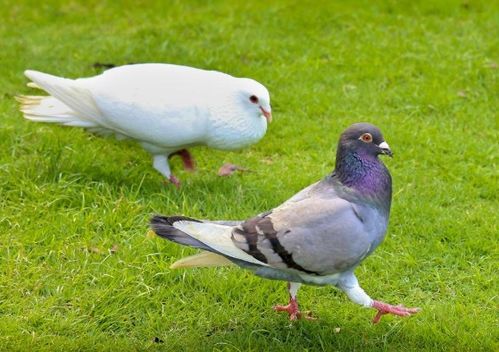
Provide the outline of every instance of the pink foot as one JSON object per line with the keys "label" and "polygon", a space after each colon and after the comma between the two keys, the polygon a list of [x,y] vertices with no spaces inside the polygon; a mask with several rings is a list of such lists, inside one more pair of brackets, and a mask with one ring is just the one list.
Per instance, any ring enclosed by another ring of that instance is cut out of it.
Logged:
{"label": "pink foot", "polygon": [[180,180],[173,175],[171,175],[167,181],[165,183],[169,181],[169,182],[173,184],[177,189],[180,188],[181,183]]}
{"label": "pink foot", "polygon": [[195,169],[195,163],[193,158],[189,151],[186,149],[182,149],[180,150],[175,152],[169,155],[169,159],[170,158],[175,155],[179,155],[183,161],[184,169],[190,171],[194,171]]}
{"label": "pink foot", "polygon": [[218,175],[219,176],[228,176],[232,175],[235,171],[250,171],[247,169],[230,163],[226,163],[219,168]]}
{"label": "pink foot", "polygon": [[392,314],[400,316],[409,316],[415,314],[420,311],[420,308],[408,308],[401,305],[395,306],[379,301],[373,301],[372,307],[378,311],[376,315],[373,319],[373,324],[377,324],[380,320],[383,315],[388,314]]}
{"label": "pink foot", "polygon": [[290,298],[289,304],[285,306],[281,305],[277,305],[273,307],[274,310],[278,312],[287,312],[289,315],[289,320],[294,321],[299,319],[304,318],[308,320],[314,320],[316,319],[312,316],[311,312],[305,312],[305,314],[304,314],[299,310],[298,303],[296,299]]}

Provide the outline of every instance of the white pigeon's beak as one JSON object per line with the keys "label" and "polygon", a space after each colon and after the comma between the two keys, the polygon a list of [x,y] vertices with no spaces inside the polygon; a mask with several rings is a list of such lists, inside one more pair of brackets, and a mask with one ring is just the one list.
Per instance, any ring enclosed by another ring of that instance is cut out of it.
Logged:
{"label": "white pigeon's beak", "polygon": [[264,109],[264,108],[260,106],[260,109],[262,113],[266,119],[268,123],[271,123],[272,119],[272,115],[269,109],[269,111],[268,111]]}
{"label": "white pigeon's beak", "polygon": [[383,141],[383,142],[378,145],[378,146],[381,150],[381,153],[388,156],[393,157],[393,154],[387,142]]}

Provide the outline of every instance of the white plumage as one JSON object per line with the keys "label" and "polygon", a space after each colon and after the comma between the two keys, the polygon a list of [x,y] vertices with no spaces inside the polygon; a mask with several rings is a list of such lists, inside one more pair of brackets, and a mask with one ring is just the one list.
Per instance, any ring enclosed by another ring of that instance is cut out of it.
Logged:
{"label": "white plumage", "polygon": [[25,75],[33,81],[29,86],[45,90],[51,96],[20,96],[21,110],[26,118],[30,120],[85,128],[95,133],[137,140],[143,147],[153,155],[153,165],[163,175],[177,185],[178,181],[171,173],[167,158],[177,152],[181,155],[187,168],[192,166],[191,157],[186,148],[197,145],[205,145],[212,148],[228,150],[243,148],[260,140],[264,135],[271,118],[270,96],[267,90],[263,85],[252,79],[234,77],[224,73],[170,64],[138,64],[116,67],[91,78],[68,79],[30,70],[25,71]]}

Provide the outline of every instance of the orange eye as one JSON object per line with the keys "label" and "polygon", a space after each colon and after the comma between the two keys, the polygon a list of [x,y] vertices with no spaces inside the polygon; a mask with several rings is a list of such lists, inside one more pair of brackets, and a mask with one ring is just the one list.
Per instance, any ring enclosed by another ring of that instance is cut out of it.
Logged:
{"label": "orange eye", "polygon": [[369,133],[364,133],[360,138],[363,142],[367,143],[371,143],[373,139],[372,135]]}
{"label": "orange eye", "polygon": [[257,104],[259,100],[257,96],[253,95],[252,94],[249,98],[250,102],[253,102],[251,103]]}

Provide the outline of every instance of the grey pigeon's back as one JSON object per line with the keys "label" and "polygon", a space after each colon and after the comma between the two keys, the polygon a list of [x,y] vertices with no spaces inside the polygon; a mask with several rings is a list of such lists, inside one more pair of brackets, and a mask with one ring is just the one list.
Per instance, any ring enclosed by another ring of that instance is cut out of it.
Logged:
{"label": "grey pigeon's back", "polygon": [[[355,196],[350,200],[342,198],[341,184],[332,175],[306,188],[272,211],[250,219],[234,230],[233,239],[239,247],[273,267],[286,270],[293,269],[312,275],[326,276],[351,270],[374,249],[383,240],[389,218],[376,207],[355,202]],[[247,246],[250,242],[255,242],[254,249]]]}

